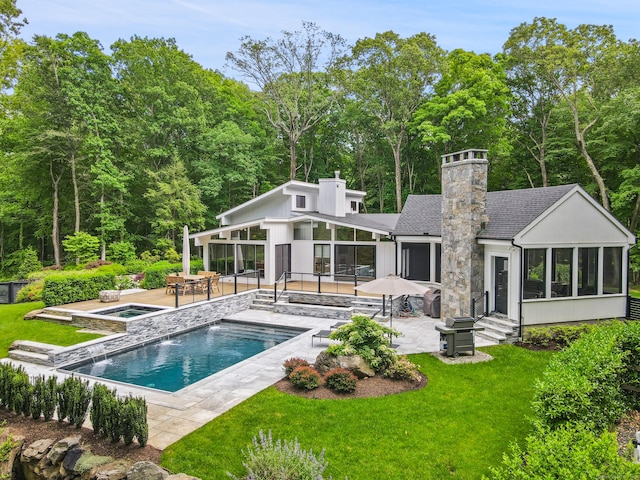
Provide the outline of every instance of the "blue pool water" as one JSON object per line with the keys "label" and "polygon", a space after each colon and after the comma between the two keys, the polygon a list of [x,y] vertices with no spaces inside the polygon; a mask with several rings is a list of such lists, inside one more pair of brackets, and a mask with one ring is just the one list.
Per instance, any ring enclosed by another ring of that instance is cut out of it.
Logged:
{"label": "blue pool water", "polygon": [[74,372],[166,391],[174,392],[294,337],[301,334],[303,330],[297,329],[222,321],[214,325],[204,327],[171,337],[165,340],[147,344],[106,358],[99,358],[68,370]]}

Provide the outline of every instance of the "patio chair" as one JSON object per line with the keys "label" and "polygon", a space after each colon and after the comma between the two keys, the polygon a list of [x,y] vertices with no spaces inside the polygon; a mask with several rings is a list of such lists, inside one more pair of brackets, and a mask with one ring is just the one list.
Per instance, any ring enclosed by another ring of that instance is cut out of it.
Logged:
{"label": "patio chair", "polygon": [[184,282],[185,284],[185,278],[181,276],[177,275],[167,275],[165,279],[166,283],[166,288],[165,293],[167,294],[171,293],[175,293],[176,288],[180,289],[180,284],[182,284],[182,293],[185,294]]}
{"label": "patio chair", "polygon": [[221,276],[221,274],[213,273],[215,274],[209,277],[210,292],[214,291],[219,292],[218,282]]}

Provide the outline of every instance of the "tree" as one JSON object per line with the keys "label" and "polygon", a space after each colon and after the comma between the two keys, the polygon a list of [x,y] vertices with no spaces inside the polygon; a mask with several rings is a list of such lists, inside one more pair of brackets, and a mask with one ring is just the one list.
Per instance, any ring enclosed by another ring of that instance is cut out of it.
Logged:
{"label": "tree", "polygon": [[153,183],[145,195],[154,214],[151,221],[152,228],[158,237],[170,239],[175,246],[176,234],[183,231],[183,225],[188,225],[192,228],[202,228],[204,224],[203,217],[206,207],[201,203],[199,190],[188,179],[184,165],[175,155],[172,163],[156,172],[148,170],[147,172]]}
{"label": "tree", "polygon": [[610,211],[609,195],[598,164],[590,153],[589,138],[593,129],[601,120],[600,106],[603,99],[608,99],[613,92],[607,84],[607,77],[615,55],[619,50],[619,45],[611,26],[580,25],[572,30],[552,19],[537,18],[530,24],[524,23],[513,29],[504,47],[505,53],[521,64],[523,68],[528,68],[543,78],[546,85],[551,85],[570,111],[576,145],[598,187],[602,205]]}
{"label": "tree", "polygon": [[441,72],[444,58],[444,51],[438,47],[434,37],[425,33],[420,33],[406,39],[400,38],[396,33],[389,31],[372,37],[358,40],[352,50],[351,57],[347,60],[353,69],[350,81],[350,92],[362,102],[363,108],[376,119],[381,131],[392,151],[395,167],[395,185],[396,209],[399,213],[402,208],[402,186],[401,153],[410,123],[415,112],[429,94],[433,93],[433,88]]}
{"label": "tree", "polygon": [[509,112],[509,92],[504,71],[501,64],[495,61],[487,54],[478,55],[472,52],[456,49],[448,55],[446,72],[435,87],[435,95],[428,99],[416,112],[414,121],[424,143],[440,145],[441,154],[479,147],[489,148],[495,157],[509,150],[505,138],[506,118]]}
{"label": "tree", "polygon": [[233,68],[258,86],[262,92],[258,98],[271,125],[288,141],[290,162],[290,180],[296,179],[297,163],[297,155],[296,148],[302,136],[314,128],[327,114],[335,104],[340,94],[334,83],[332,74],[343,51],[345,43],[341,37],[319,29],[313,22],[303,22],[303,31],[284,31],[281,39],[255,40],[248,36],[242,37],[240,49],[236,53],[228,52],[226,58]]}

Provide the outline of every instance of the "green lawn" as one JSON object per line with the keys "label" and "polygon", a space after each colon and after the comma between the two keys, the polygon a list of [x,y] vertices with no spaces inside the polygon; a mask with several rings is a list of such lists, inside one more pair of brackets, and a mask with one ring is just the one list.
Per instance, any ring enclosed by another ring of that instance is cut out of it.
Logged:
{"label": "green lawn", "polygon": [[0,305],[0,358],[8,357],[8,348],[14,340],[29,340],[64,346],[72,345],[100,337],[100,335],[76,332],[79,328],[36,320],[25,321],[23,317],[27,312],[45,307],[42,302],[33,302],[8,305]]}
{"label": "green lawn", "polygon": [[528,420],[535,378],[540,376],[551,356],[549,352],[533,352],[512,346],[499,346],[481,349],[495,357],[493,361],[475,364],[447,365],[427,354],[409,356],[428,377],[429,383],[424,389],[380,398],[341,400],[315,400],[286,395],[271,387],[254,396],[163,451],[162,465],[175,472],[184,472],[204,479],[228,479],[227,470],[237,475],[243,473],[241,452],[261,430],[271,430],[275,439],[299,440],[302,448],[319,453],[323,448],[329,465],[324,478],[345,479],[478,479],[488,471],[488,467],[498,465],[510,442],[516,440],[522,443],[531,426]]}

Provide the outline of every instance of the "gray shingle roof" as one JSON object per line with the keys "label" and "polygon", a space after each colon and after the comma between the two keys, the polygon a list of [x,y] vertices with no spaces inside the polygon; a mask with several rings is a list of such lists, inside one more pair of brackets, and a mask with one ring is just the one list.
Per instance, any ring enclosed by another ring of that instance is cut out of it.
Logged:
{"label": "gray shingle roof", "polygon": [[390,233],[393,231],[401,214],[346,214],[345,217],[337,217],[316,212],[309,212],[302,215],[328,221],[334,223],[349,225],[355,228],[361,228],[380,231]]}
{"label": "gray shingle roof", "polygon": [[[491,192],[487,192],[486,209],[489,220],[485,230],[479,234],[478,238],[510,240],[576,186],[575,184],[558,186]],[[398,236],[411,235],[422,235],[441,236],[441,195],[410,195],[406,202],[393,234]]]}

